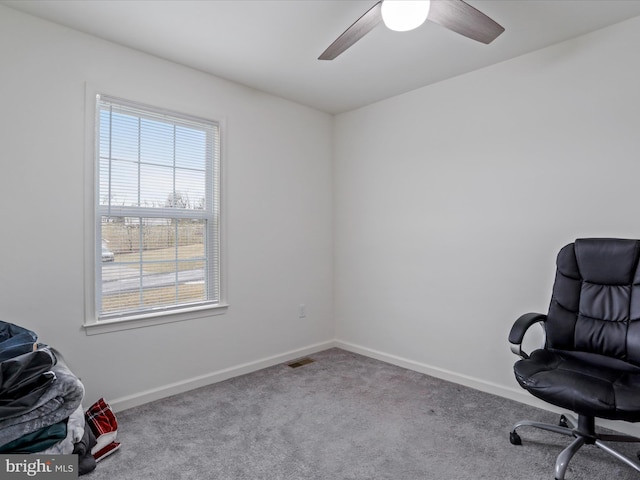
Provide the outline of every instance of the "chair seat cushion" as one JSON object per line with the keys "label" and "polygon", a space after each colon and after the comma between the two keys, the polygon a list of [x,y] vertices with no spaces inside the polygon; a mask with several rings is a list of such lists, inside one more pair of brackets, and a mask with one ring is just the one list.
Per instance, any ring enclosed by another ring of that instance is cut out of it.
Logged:
{"label": "chair seat cushion", "polygon": [[551,404],[571,410],[582,415],[634,422],[640,421],[640,368],[624,361],[597,354],[549,349],[541,349],[533,352],[529,358],[515,362],[514,371],[518,383],[533,395]]}

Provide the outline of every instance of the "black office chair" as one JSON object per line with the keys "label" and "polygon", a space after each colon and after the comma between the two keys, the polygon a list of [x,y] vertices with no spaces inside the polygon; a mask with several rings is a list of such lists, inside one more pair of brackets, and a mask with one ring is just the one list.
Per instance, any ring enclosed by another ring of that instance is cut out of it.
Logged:
{"label": "black office chair", "polygon": [[[521,445],[521,438],[516,431],[519,427],[529,426],[574,437],[573,442],[558,455],[555,467],[555,479],[563,480],[570,460],[584,444],[594,445],[640,472],[640,463],[618,452],[602,441],[640,442],[640,438],[623,435],[608,435],[596,433],[595,418],[640,422],[640,240],[614,239],[579,239],[561,249],[557,258],[557,270],[548,314],[528,313],[517,319],[508,335],[512,351],[522,358],[514,364],[515,375],[519,384],[533,395],[549,403],[576,413],[578,419],[563,414],[558,425],[545,424],[527,420],[516,423],[510,433],[510,442],[515,445]],[[543,325],[546,337],[545,346],[528,354],[521,349],[526,330],[538,323]]]}

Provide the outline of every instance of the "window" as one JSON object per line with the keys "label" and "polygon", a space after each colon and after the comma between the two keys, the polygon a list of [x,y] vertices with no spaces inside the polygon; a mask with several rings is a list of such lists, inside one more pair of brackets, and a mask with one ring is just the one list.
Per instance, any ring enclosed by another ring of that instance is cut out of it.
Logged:
{"label": "window", "polygon": [[96,101],[96,143],[95,306],[98,321],[126,319],[152,314],[184,311],[196,307],[214,307],[219,305],[221,297],[220,260],[220,131],[218,123],[149,107],[97,94]]}

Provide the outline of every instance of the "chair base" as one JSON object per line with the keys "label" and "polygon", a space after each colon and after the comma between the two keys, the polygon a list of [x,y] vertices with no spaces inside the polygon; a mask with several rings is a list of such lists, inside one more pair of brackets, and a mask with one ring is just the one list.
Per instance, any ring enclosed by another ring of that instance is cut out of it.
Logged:
{"label": "chair base", "polygon": [[640,463],[629,458],[607,445],[602,441],[617,442],[640,442],[640,438],[626,435],[617,435],[599,434],[595,432],[595,421],[593,417],[579,416],[577,420],[569,415],[561,415],[559,425],[549,424],[526,420],[521,421],[515,424],[510,433],[510,442],[515,445],[521,445],[522,441],[516,430],[521,427],[525,426],[537,428],[569,436],[574,438],[573,442],[558,455],[555,467],[555,480],[563,480],[570,460],[581,447],[586,444],[593,444],[608,454],[625,463],[640,473]]}

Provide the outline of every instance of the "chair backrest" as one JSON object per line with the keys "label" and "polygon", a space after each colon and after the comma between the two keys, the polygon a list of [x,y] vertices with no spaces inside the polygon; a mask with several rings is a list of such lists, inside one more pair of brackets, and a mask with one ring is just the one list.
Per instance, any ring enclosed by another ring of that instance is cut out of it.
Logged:
{"label": "chair backrest", "polygon": [[638,266],[640,255],[640,240],[591,238],[593,239],[579,239],[563,248],[558,254],[556,276],[546,326],[547,348],[593,353],[622,360],[640,366],[640,273]]}

